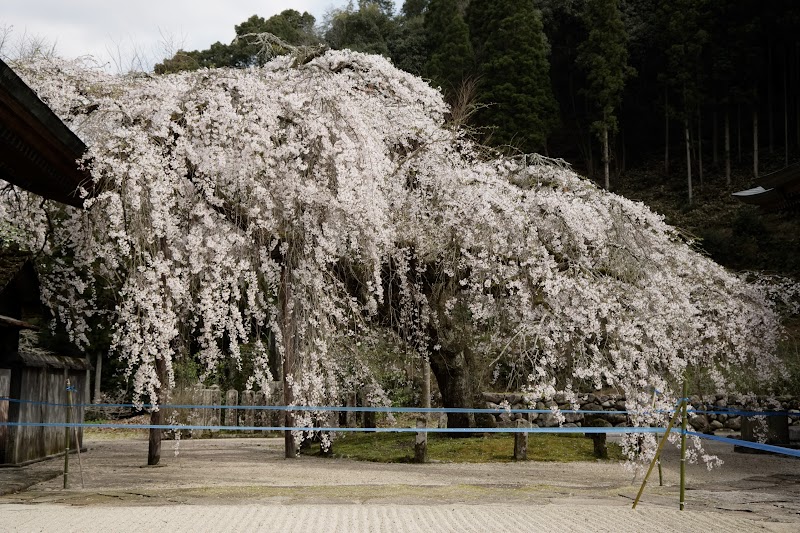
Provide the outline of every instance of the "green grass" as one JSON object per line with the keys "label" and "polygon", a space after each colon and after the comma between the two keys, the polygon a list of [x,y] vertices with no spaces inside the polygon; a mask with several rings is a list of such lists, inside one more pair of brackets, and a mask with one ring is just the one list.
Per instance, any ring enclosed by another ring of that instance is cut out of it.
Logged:
{"label": "green grass", "polygon": [[[514,435],[501,433],[467,438],[450,438],[442,435],[428,434],[428,460],[436,462],[480,463],[497,462],[509,462],[513,461]],[[373,462],[412,462],[414,454],[415,433],[360,433],[356,434],[345,434],[334,441],[333,448],[333,456]],[[530,434],[528,444],[528,460],[558,462],[595,461],[592,440],[579,435]],[[610,460],[623,460],[620,446],[610,443],[608,447]],[[314,444],[302,452],[309,455],[320,455],[319,444]]]}

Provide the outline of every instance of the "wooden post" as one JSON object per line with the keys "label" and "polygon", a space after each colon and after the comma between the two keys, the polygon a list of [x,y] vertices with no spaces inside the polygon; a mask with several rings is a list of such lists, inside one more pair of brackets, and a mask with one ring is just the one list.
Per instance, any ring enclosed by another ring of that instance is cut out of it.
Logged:
{"label": "wooden post", "polygon": [[67,405],[65,410],[66,414],[65,418],[66,422],[65,429],[65,453],[63,483],[63,488],[68,490],[69,486],[68,476],[69,478],[69,463],[70,441],[70,427],[67,425],[71,423],[71,384],[69,379],[67,377],[66,384],[66,393]]}
{"label": "wooden post", "polygon": [[[255,391],[243,391],[241,395],[241,407],[251,407],[248,409],[242,409],[242,425],[246,427],[251,427],[255,426],[255,412],[252,408],[255,403]],[[246,433],[251,433],[255,430],[247,429]]]}
{"label": "wooden post", "polygon": [[[345,426],[351,428],[357,427],[356,412],[352,410],[347,410],[345,413],[345,419],[346,421]],[[357,399],[356,393],[354,392],[348,394],[346,403],[346,407],[352,408],[356,407]]]}
{"label": "wooden post", "polygon": [[687,382],[684,380],[682,391],[682,417],[681,426],[682,430],[681,439],[680,481],[680,493],[679,508],[682,512],[685,507],[685,477],[686,455],[686,441],[687,419]]}
{"label": "wooden post", "polygon": [[[516,432],[514,440],[514,460],[519,461],[523,461],[527,460],[528,434],[527,432]],[[529,421],[522,419],[516,419],[516,428],[519,429],[529,427]]]}
{"label": "wooden post", "polygon": [[[415,454],[414,463],[428,463],[427,442],[427,431],[419,431],[416,433]],[[419,417],[416,422],[417,429],[427,428],[427,422],[425,417]]]}
{"label": "wooden post", "polygon": [[[221,426],[222,418],[222,411],[221,407],[222,403],[222,392],[217,385],[211,386],[211,405],[215,406],[215,408],[211,410],[211,426]],[[220,430],[212,430],[212,435],[217,432]]]}
{"label": "wooden post", "polygon": [[[267,410],[259,408],[255,412],[254,420],[256,427],[263,427],[269,425],[269,417]],[[254,406],[262,407],[267,405],[267,395],[262,391],[255,392]]]}
{"label": "wooden post", "polygon": [[238,419],[236,406],[238,406],[238,391],[234,389],[226,391],[225,403],[228,408],[225,411],[225,425],[230,426],[238,426]]}

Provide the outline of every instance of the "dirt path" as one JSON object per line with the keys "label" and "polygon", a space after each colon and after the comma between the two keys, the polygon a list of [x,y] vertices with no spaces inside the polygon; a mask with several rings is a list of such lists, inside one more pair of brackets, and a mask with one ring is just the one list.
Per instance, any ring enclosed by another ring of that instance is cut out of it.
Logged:
{"label": "dirt path", "polygon": [[169,529],[214,531],[251,529],[291,531],[318,529],[333,531],[426,531],[434,528],[443,531],[723,531],[800,531],[800,460],[764,455],[734,454],[728,444],[712,446],[727,464],[710,472],[695,464],[688,468],[687,512],[678,512],[677,453],[669,449],[664,460],[664,486],[659,488],[657,477],[649,482],[642,502],[635,512],[629,508],[642,480],[615,463],[383,464],[305,457],[294,460],[282,459],[282,439],[218,439],[181,441],[177,457],[166,442],[161,467],[144,467],[147,443],[144,439],[87,440],[88,452],[83,455],[84,490],[82,486],[76,458],[72,458],[71,490],[63,490],[60,472],[64,459],[43,462],[21,469],[0,469],[0,486],[8,485],[13,475],[39,481],[23,492],[0,497],[0,531],[141,530],[169,524]]}

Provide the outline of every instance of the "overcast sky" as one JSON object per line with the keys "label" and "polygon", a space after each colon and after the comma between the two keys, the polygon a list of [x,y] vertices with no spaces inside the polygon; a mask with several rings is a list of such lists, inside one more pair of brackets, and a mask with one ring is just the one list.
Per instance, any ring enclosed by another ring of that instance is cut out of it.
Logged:
{"label": "overcast sky", "polygon": [[319,23],[330,8],[346,6],[348,0],[230,0],[226,2],[201,0],[3,0],[0,12],[0,33],[8,34],[9,27],[12,45],[25,35],[43,38],[54,44],[59,55],[70,58],[90,54],[109,64],[109,70],[116,70],[117,56],[122,56],[123,70],[126,70],[134,51],[146,56],[150,65],[164,57],[164,41],[188,50],[203,49],[217,41],[228,43],[234,38],[234,27],[254,14],[267,18],[286,9],[311,12]]}

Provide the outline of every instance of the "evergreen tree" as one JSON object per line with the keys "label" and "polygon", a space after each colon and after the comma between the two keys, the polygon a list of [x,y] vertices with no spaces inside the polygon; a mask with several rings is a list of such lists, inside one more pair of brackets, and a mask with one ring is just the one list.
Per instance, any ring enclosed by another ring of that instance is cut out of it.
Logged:
{"label": "evergreen tree", "polygon": [[680,107],[680,118],[682,119],[686,157],[688,203],[693,203],[692,156],[690,127],[697,110],[703,102],[704,75],[703,66],[703,54],[709,35],[705,21],[709,19],[708,14],[708,0],[662,0],[659,9],[660,18],[663,22],[661,29],[665,38],[667,65],[661,73],[661,77],[670,91],[676,94]]}
{"label": "evergreen tree", "polygon": [[172,58],[168,58],[154,67],[155,74],[161,74],[202,68],[231,67],[241,68],[263,63],[267,59],[261,52],[260,45],[254,44],[251,39],[239,38],[250,34],[271,33],[290,45],[311,45],[320,41],[314,31],[315,17],[307,12],[300,13],[292,8],[266,19],[255,14],[235,27],[237,39],[228,45],[217,42],[211,45],[208,49],[200,51],[178,51]]}
{"label": "evergreen tree", "polygon": [[454,95],[458,90],[466,76],[470,73],[473,63],[473,56],[468,27],[464,19],[459,0],[431,0],[424,17],[424,27],[430,55],[424,70],[425,75],[430,78],[433,84],[442,87],[447,100],[452,102]]}
{"label": "evergreen tree", "polygon": [[325,37],[326,41],[331,48],[338,49],[349,49],[361,52],[383,55],[390,58],[389,43],[396,39],[397,23],[393,16],[394,3],[390,1],[382,0],[360,0],[358,9],[354,8],[352,1],[345,9],[334,12],[328,22]]}
{"label": "evergreen tree", "polygon": [[609,190],[609,133],[615,133],[618,129],[616,113],[621,103],[626,79],[636,72],[628,65],[627,38],[617,0],[589,0],[582,17],[588,29],[588,37],[578,48],[578,63],[586,73],[587,84],[585,91],[597,110],[597,119],[592,123],[592,128],[598,136],[603,148],[605,188]]}
{"label": "evergreen tree", "polygon": [[489,106],[479,110],[476,116],[479,125],[493,128],[488,142],[497,145],[508,144],[527,152],[545,149],[547,137],[558,121],[558,107],[553,95],[549,74],[548,47],[543,31],[541,14],[533,0],[472,0],[468,6],[467,16],[480,79],[479,100]]}
{"label": "evergreen tree", "polygon": [[427,38],[424,26],[424,17],[423,12],[427,4],[427,0],[408,1],[403,5],[402,14],[397,20],[397,30],[393,37],[388,44],[390,57],[395,65],[400,69],[419,76],[423,75],[424,67],[428,60],[429,55]]}
{"label": "evergreen tree", "polygon": [[419,17],[423,16],[424,12],[428,5],[429,0],[405,0],[401,9],[401,12],[404,17],[409,18]]}

